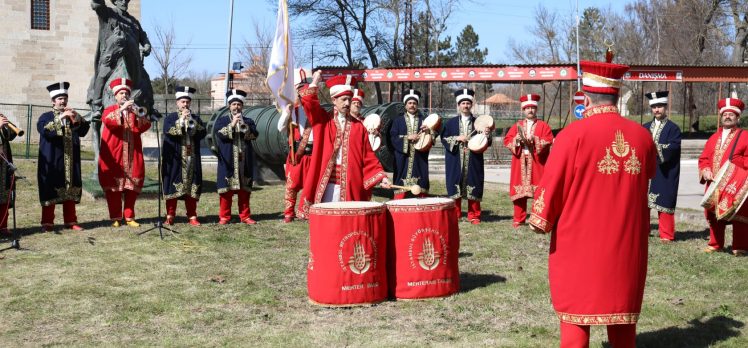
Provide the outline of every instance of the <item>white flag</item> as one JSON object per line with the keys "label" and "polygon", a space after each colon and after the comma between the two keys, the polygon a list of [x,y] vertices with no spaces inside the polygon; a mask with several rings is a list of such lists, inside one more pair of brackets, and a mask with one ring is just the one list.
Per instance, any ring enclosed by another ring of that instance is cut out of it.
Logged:
{"label": "white flag", "polygon": [[293,83],[293,73],[294,65],[293,54],[291,46],[291,38],[287,4],[285,0],[279,0],[276,28],[269,64],[266,82],[276,100],[276,105],[279,110],[283,110],[287,104],[292,104],[295,98],[295,93]]}

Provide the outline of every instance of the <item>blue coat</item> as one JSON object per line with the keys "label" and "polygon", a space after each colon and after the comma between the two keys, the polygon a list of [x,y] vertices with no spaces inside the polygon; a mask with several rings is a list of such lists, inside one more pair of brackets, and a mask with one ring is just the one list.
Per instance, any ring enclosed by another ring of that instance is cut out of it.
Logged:
{"label": "blue coat", "polygon": [[222,193],[237,190],[243,190],[250,193],[253,184],[254,164],[255,163],[252,139],[256,138],[258,134],[254,121],[250,118],[243,116],[244,123],[248,125],[249,131],[243,135],[235,131],[230,125],[231,118],[230,113],[220,117],[215,121],[214,128],[217,140],[216,144],[218,155],[218,159],[216,185],[218,193]]}
{"label": "blue coat", "polygon": [[80,138],[85,136],[90,128],[90,122],[80,121],[76,127],[64,126],[60,121],[56,119],[54,111],[50,111],[41,115],[37,123],[37,130],[40,135],[39,144],[37,174],[39,199],[42,206],[48,206],[66,201],[80,202],[82,186],[81,175]]}
{"label": "blue coat", "polygon": [[654,134],[654,122],[651,121],[642,125],[652,132],[657,152],[657,168],[655,177],[650,182],[649,197],[648,201],[649,207],[658,211],[672,214],[675,210],[677,199],[680,171],[681,143],[681,132],[679,127],[673,122],[666,118],[664,125],[660,127],[656,134]]}
{"label": "blue coat", "polygon": [[[456,142],[455,138],[461,134],[468,135],[472,134],[475,117],[471,115],[468,129],[463,129],[462,123],[459,115],[446,121],[441,134],[441,141],[444,147],[446,179],[446,187],[449,198],[465,198],[478,201],[482,199],[484,184],[484,170],[483,165],[484,161],[482,153],[474,153],[467,148],[467,143]],[[491,137],[488,138],[489,146],[491,141]]]}
{"label": "blue coat", "polygon": [[195,126],[188,136],[183,126],[177,126],[179,115],[175,112],[167,115],[163,120],[162,165],[161,172],[164,198],[169,199],[191,197],[199,200],[202,189],[202,175],[201,164],[200,143],[207,133],[205,125],[197,115],[193,115]]}
{"label": "blue coat", "polygon": [[406,122],[406,115],[404,114],[394,119],[390,129],[389,136],[394,148],[395,166],[393,177],[394,184],[398,185],[409,186],[415,184],[419,185],[425,193],[429,190],[428,152],[422,152],[415,149],[412,143],[406,140],[407,134],[416,134],[422,125],[423,117],[420,113],[417,116],[417,124],[415,129],[409,129],[409,122]]}

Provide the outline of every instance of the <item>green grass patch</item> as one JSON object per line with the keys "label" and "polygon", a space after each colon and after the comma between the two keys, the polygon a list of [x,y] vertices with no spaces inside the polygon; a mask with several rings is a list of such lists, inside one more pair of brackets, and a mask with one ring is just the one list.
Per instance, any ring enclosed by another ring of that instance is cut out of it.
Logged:
{"label": "green grass patch", "polygon": [[[0,280],[5,294],[0,299],[0,340],[3,346],[53,345],[76,346],[460,346],[547,347],[558,346],[558,323],[550,303],[547,275],[549,237],[511,228],[511,206],[504,188],[489,184],[483,205],[485,221],[477,226],[461,221],[460,265],[462,292],[448,298],[419,301],[391,301],[365,308],[325,309],[307,303],[306,274],[309,225],[305,222],[281,223],[283,186],[265,186],[252,194],[252,212],[259,225],[217,225],[218,195],[206,191],[198,204],[203,227],[187,226],[182,203],[178,207],[177,234],[168,233],[162,241],[157,229],[138,236],[157,220],[156,198],[138,199],[135,212],[141,228],[109,228],[106,204],[102,199],[85,198],[78,207],[78,217],[86,231],[58,230],[54,233],[41,233],[34,160],[18,160],[19,171],[29,178],[18,182],[18,225],[25,235],[20,244],[29,250],[0,252]],[[705,224],[677,222],[677,243],[662,246],[655,235],[651,239],[649,271],[638,335],[639,347],[748,347],[748,295],[748,259],[699,252],[706,244]],[[592,347],[602,347],[607,340],[604,329],[595,328],[592,334]],[[431,191],[444,195],[443,184],[434,180]],[[215,170],[205,170],[206,180],[215,180]],[[90,174],[94,163],[85,162],[84,175]],[[150,167],[147,176],[155,179],[155,169]]]}

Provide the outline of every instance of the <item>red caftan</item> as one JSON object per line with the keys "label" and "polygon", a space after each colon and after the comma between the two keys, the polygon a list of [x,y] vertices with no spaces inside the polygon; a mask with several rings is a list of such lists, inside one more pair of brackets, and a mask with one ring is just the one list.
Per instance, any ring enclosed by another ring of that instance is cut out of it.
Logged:
{"label": "red caftan", "polygon": [[138,117],[128,110],[125,123],[117,105],[111,105],[104,110],[102,118],[102,129],[98,168],[99,181],[103,191],[120,192],[124,190],[130,190],[139,193],[143,187],[144,173],[144,163],[141,138],[141,134],[149,129],[151,124],[148,119]]}
{"label": "red caftan", "polygon": [[[723,142],[722,135],[725,130],[721,128],[707,140],[705,147],[698,161],[700,182],[706,185],[706,190],[713,182],[704,180],[705,171],[711,171],[713,178],[717,174],[722,165],[727,162],[734,145],[735,149],[731,161],[736,166],[748,170],[746,159],[748,155],[748,131],[735,127]],[[728,222],[716,219],[715,208],[705,210],[705,214],[710,230],[710,239],[707,245],[714,250],[722,250],[725,246],[725,230]],[[748,219],[737,214],[732,220],[733,230],[733,250],[748,250]],[[736,135],[742,130],[740,137]],[[737,146],[735,144],[737,138]]]}
{"label": "red caftan", "polygon": [[321,107],[317,96],[318,88],[311,86],[301,92],[302,97],[301,101],[312,128],[314,136],[314,147],[308,169],[304,180],[303,201],[303,211],[307,214],[312,204],[321,202],[327,185],[335,174],[337,152],[342,150],[339,178],[338,182],[340,186],[340,201],[359,201],[368,200],[371,196],[370,190],[383,179],[386,175],[368,140],[368,133],[362,123],[349,115],[346,117],[344,129],[340,128],[337,119],[337,114],[333,112],[328,112]]}
{"label": "red caftan", "polygon": [[580,325],[636,324],[640,312],[646,278],[649,226],[648,182],[656,173],[656,153],[651,134],[637,123],[621,118],[615,106],[607,105],[589,108],[583,120],[571,124],[557,136],[543,175],[535,193],[530,224],[546,232],[552,232],[549,259],[549,279],[552,303],[561,322]]}
{"label": "red caftan", "polygon": [[[509,149],[512,155],[510,178],[510,199],[513,201],[524,198],[532,198],[535,191],[536,186],[543,174],[544,167],[548,157],[550,147],[553,141],[553,135],[548,124],[540,120],[536,120],[531,127],[527,127],[527,120],[521,120],[512,126],[508,131],[503,140],[505,147]],[[531,146],[525,148],[519,144],[520,135],[518,133],[518,125],[523,129],[525,138],[532,142]]]}

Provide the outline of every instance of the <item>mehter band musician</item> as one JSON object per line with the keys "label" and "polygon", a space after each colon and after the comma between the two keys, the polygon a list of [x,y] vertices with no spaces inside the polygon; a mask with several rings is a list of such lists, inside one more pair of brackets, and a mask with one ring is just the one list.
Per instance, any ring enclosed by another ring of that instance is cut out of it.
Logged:
{"label": "mehter band musician", "polygon": [[448,197],[455,199],[457,216],[461,217],[461,205],[463,197],[468,200],[468,207],[467,220],[473,224],[480,224],[481,218],[481,208],[480,203],[482,199],[484,186],[484,164],[483,153],[470,151],[468,144],[470,137],[477,133],[483,133],[487,138],[487,144],[491,145],[491,128],[475,129],[475,123],[476,117],[471,113],[475,92],[470,89],[461,89],[454,93],[459,114],[446,122],[441,137],[441,141],[444,147],[446,178],[446,186]]}
{"label": "mehter band musician", "polygon": [[206,127],[198,115],[190,110],[192,98],[197,89],[187,86],[177,86],[175,94],[178,111],[167,115],[164,119],[164,132],[162,150],[162,167],[161,172],[164,198],[166,203],[166,214],[165,225],[174,225],[178,200],[184,200],[189,224],[195,226],[200,226],[197,214],[197,206],[202,190],[202,174],[200,148],[200,141],[207,136]]}
{"label": "mehter band musician", "polygon": [[[117,78],[110,83],[110,87],[117,103],[106,108],[103,113],[102,120],[103,125],[98,173],[99,182],[106,196],[112,227],[119,227],[123,216],[127,225],[131,227],[138,227],[139,223],[135,222],[135,202],[143,187],[145,174],[141,135],[151,127],[151,123],[147,116],[148,111],[135,105],[133,100],[129,100],[132,89],[132,81],[124,78]],[[124,197],[124,212],[122,203]]]}
{"label": "mehter band musician", "polygon": [[[742,100],[735,98],[726,98],[719,101],[718,105],[721,127],[707,141],[698,162],[701,183],[706,185],[706,190],[713,184],[719,170],[725,163],[730,162],[735,166],[744,169],[748,169],[748,133],[741,129],[739,125],[741,112],[746,108]],[[727,221],[717,219],[714,208],[705,210],[705,215],[709,225],[710,235],[708,245],[704,251],[710,253],[723,251],[725,246],[725,232]],[[748,222],[742,219],[732,220],[733,234],[732,253],[736,256],[748,256]]]}
{"label": "mehter band musician", "polygon": [[[408,187],[419,185],[422,190],[418,197],[426,197],[429,187],[428,155],[436,134],[431,134],[431,129],[423,125],[424,117],[418,110],[421,94],[417,90],[409,89],[404,92],[403,99],[405,106],[405,112],[400,117],[396,117],[392,122],[389,136],[394,148],[395,168],[393,175],[393,184]],[[406,197],[407,190],[397,190],[394,195],[394,199],[402,199]],[[426,142],[419,147],[419,141]]]}
{"label": "mehter band musician", "polygon": [[217,140],[216,145],[218,152],[218,160],[216,186],[220,197],[219,202],[219,224],[228,224],[231,218],[231,208],[234,194],[236,194],[240,220],[244,224],[253,225],[258,223],[251,218],[250,199],[253,183],[255,162],[252,142],[258,135],[255,123],[251,118],[241,115],[247,93],[241,90],[233,89],[227,92],[227,103],[229,107],[229,113],[217,119],[214,126],[216,130]]}
{"label": "mehter band musician", "polygon": [[14,176],[15,166],[13,166],[13,160],[11,151],[10,142],[14,140],[18,134],[20,130],[11,123],[6,116],[0,113],[0,235],[5,236],[11,236],[11,233],[8,231],[7,226],[9,216],[8,211],[11,206],[13,192],[15,188]]}
{"label": "mehter band musician", "polygon": [[316,71],[313,76],[313,80],[309,87],[300,93],[305,112],[312,126],[315,137],[315,148],[312,154],[310,169],[305,179],[304,210],[306,214],[313,203],[340,201],[359,201],[368,200],[375,185],[381,182],[383,187],[389,187],[390,183],[378,159],[375,155],[368,140],[368,132],[362,123],[350,115],[350,108],[355,80],[351,75],[339,75],[327,80],[326,84],[329,88],[334,107],[333,112],[328,112],[321,107],[318,97],[318,85],[321,81],[321,71]]}
{"label": "mehter band musician", "polygon": [[[278,128],[279,132],[288,134],[290,150],[285,165],[286,182],[284,204],[284,222],[288,223],[293,221],[297,214],[295,210],[298,192],[303,189],[304,177],[309,168],[314,140],[314,136],[311,125],[303,109],[298,92],[307,87],[310,79],[306,76],[312,73],[305,69],[296,69],[294,73],[294,83],[296,90],[296,97],[294,103],[289,105],[284,109],[278,122]],[[306,218],[299,203],[298,218]]]}
{"label": "mehter band musician", "polygon": [[570,124],[557,136],[543,175],[536,189],[529,222],[534,231],[541,233],[552,233],[548,266],[551,300],[560,322],[561,347],[584,347],[589,345],[590,325],[607,325],[608,339],[612,347],[635,347],[636,325],[641,309],[647,269],[649,222],[649,210],[647,206],[648,182],[655,175],[656,153],[651,134],[638,123],[623,118],[616,107],[622,77],[629,67],[610,63],[582,61],[583,89],[590,102],[582,120]]}
{"label": "mehter band musician", "polygon": [[76,111],[67,107],[70,82],[59,82],[47,86],[52,103],[52,110],[41,115],[37,123],[37,129],[40,135],[38,157],[37,175],[39,191],[39,197],[42,208],[41,224],[44,232],[54,231],[55,204],[62,204],[64,227],[75,231],[84,230],[78,224],[75,204],[80,203],[82,191],[80,146],[81,140],[89,131],[90,123],[85,121]]}
{"label": "mehter band musician", "polygon": [[553,135],[548,124],[541,120],[537,120],[537,112],[540,96],[535,94],[528,94],[520,97],[520,105],[526,119],[518,121],[508,130],[504,138],[504,145],[511,153],[511,166],[509,190],[509,194],[514,206],[513,221],[513,227],[516,229],[526,222],[526,212],[528,199],[534,196],[536,186],[542,177],[545,164],[547,160],[553,140]]}
{"label": "mehter band musician", "polygon": [[650,184],[649,197],[649,208],[657,210],[659,225],[659,236],[662,243],[669,243],[675,240],[675,212],[679,182],[681,150],[681,132],[679,127],[667,117],[667,108],[669,91],[664,91],[646,93],[654,118],[651,122],[647,122],[643,126],[651,132],[657,153],[657,172]]}

